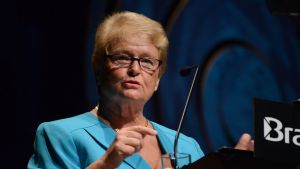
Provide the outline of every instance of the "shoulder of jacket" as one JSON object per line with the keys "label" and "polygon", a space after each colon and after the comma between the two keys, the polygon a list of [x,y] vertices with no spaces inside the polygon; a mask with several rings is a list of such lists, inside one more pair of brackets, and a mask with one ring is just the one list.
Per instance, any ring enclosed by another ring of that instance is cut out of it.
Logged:
{"label": "shoulder of jacket", "polygon": [[44,122],[40,124],[37,130],[37,132],[45,130],[59,130],[67,132],[71,132],[76,131],[76,130],[86,128],[95,125],[99,123],[95,118],[91,117],[93,115],[89,115],[88,112],[82,114],[67,118],[56,120],[48,122]]}

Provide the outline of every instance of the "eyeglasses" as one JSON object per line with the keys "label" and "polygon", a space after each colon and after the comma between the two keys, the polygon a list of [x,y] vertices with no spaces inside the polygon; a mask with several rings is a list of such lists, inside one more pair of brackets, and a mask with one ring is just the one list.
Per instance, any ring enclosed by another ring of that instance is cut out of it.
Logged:
{"label": "eyeglasses", "polygon": [[130,56],[125,54],[118,54],[114,55],[110,54],[108,54],[106,55],[115,66],[122,67],[129,67],[135,60],[138,61],[139,64],[142,70],[147,71],[155,71],[162,63],[162,61],[154,58],[148,57],[143,57],[139,58]]}

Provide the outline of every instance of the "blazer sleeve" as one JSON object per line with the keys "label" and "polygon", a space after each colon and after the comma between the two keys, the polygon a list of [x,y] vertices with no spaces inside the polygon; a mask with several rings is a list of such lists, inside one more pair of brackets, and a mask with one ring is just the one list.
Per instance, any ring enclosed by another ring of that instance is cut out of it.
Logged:
{"label": "blazer sleeve", "polygon": [[192,138],[192,142],[193,142],[195,148],[194,149],[195,153],[192,153],[196,155],[192,156],[192,160],[191,158],[192,162],[193,162],[203,157],[204,155],[204,154],[200,147],[198,143],[195,139]]}
{"label": "blazer sleeve", "polygon": [[63,168],[65,169],[70,168],[75,169],[80,168],[80,160],[78,156],[75,144],[74,144],[72,136],[70,131],[68,131],[63,127],[54,123],[48,122],[50,123],[43,123],[38,127],[35,138],[34,147],[34,152],[29,161],[27,168],[30,169],[36,169],[40,168],[47,169],[58,169]]}

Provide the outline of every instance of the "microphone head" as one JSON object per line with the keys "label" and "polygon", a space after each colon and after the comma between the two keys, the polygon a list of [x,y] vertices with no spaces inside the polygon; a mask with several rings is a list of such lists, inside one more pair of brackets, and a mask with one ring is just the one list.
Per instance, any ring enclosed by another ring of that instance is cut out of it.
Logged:
{"label": "microphone head", "polygon": [[182,76],[186,76],[190,74],[191,70],[191,68],[189,67],[185,67],[181,69],[180,72],[181,77]]}
{"label": "microphone head", "polygon": [[186,66],[180,70],[180,74],[181,76],[185,76],[189,75],[191,71],[193,68],[198,67],[197,63],[196,65],[188,66]]}

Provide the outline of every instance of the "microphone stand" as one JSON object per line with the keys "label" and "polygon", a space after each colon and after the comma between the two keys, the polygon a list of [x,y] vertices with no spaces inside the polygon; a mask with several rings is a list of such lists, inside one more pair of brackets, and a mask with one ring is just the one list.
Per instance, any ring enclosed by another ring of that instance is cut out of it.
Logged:
{"label": "microphone stand", "polygon": [[179,137],[182,124],[189,102],[190,98],[193,88],[197,75],[199,66],[198,64],[195,65],[191,66],[181,70],[180,72],[182,76],[185,76],[189,74],[192,69],[196,67],[196,70],[194,74],[193,80],[191,84],[187,98],[182,114],[179,124],[176,134],[174,144],[174,156],[173,163],[175,168],[178,169],[177,163],[178,165],[177,154],[177,149]]}

